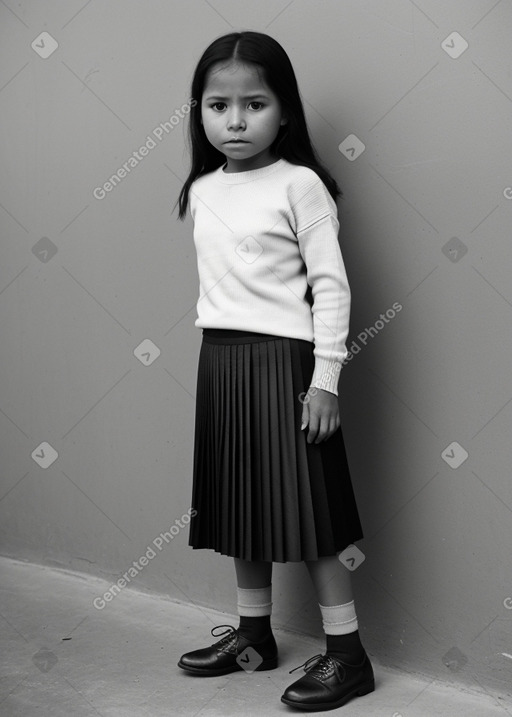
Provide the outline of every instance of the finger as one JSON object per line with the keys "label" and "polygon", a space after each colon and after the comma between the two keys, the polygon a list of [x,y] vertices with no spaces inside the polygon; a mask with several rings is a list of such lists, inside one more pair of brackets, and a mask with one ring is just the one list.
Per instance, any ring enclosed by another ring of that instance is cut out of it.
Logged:
{"label": "finger", "polygon": [[304,402],[303,405],[301,420],[301,430],[305,430],[303,429],[308,425],[309,419],[309,408],[308,403]]}
{"label": "finger", "polygon": [[324,441],[327,441],[332,435],[336,429],[336,419],[334,418],[330,418],[329,421],[325,435]]}
{"label": "finger", "polygon": [[334,434],[337,429],[337,420],[336,416],[332,416],[326,419],[325,424],[325,429],[322,433],[323,426],[321,426],[321,429],[318,442],[322,440],[326,441]]}
{"label": "finger", "polygon": [[319,428],[317,436],[315,443],[317,444],[328,438],[329,424],[329,418],[323,415],[322,416],[319,422]]}
{"label": "finger", "polygon": [[307,438],[308,443],[313,443],[317,436],[320,425],[319,416],[313,413],[310,413],[309,418],[309,430]]}
{"label": "finger", "polygon": [[341,424],[339,414],[338,412],[330,417],[329,422],[328,430],[325,439],[326,440],[332,436],[337,431]]}

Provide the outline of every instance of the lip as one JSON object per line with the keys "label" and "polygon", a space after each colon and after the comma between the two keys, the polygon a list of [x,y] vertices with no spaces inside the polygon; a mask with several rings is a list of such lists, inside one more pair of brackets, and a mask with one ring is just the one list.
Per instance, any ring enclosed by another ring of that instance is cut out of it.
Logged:
{"label": "lip", "polygon": [[224,143],[227,144],[239,144],[248,143],[246,140],[238,139],[231,139]]}

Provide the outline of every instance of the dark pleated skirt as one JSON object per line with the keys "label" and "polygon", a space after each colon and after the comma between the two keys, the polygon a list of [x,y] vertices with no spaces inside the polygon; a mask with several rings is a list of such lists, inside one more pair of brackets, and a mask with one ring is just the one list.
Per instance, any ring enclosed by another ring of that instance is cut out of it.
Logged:
{"label": "dark pleated skirt", "polygon": [[229,556],[245,559],[281,562],[312,560],[338,553],[363,536],[350,476],[341,428],[327,440],[317,444],[306,442],[308,429],[300,430],[303,405],[301,399],[309,387],[314,367],[313,343],[303,340],[251,332],[204,328],[199,357],[197,382],[192,499],[192,516],[188,544],[197,549],[207,548]]}

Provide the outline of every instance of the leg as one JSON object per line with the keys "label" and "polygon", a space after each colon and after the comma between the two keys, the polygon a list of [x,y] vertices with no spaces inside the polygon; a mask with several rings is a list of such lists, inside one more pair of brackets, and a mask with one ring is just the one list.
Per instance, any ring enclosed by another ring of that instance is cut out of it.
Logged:
{"label": "leg", "polygon": [[336,556],[329,556],[313,561],[307,561],[306,564],[316,590],[326,636],[326,654],[309,667],[307,662],[304,666],[306,674],[287,688],[281,699],[285,703],[298,708],[316,711],[333,709],[341,706],[354,697],[367,694],[374,690],[374,676],[371,664],[359,638],[357,618],[355,611],[350,573],[340,562]]}
{"label": "leg", "polygon": [[[271,588],[272,562],[252,562],[234,558],[237,581],[237,604],[240,623],[236,630],[227,625],[229,631],[224,631],[222,639],[210,647],[197,650],[184,654],[178,663],[179,667],[197,675],[222,675],[241,670],[266,670],[275,669],[278,663],[277,648],[270,624],[271,608]],[[245,652],[249,646],[251,651]]]}
{"label": "leg", "polygon": [[261,561],[250,561],[234,558],[238,588],[249,589],[265,588],[271,584],[273,562]]}
{"label": "leg", "polygon": [[364,657],[365,652],[359,638],[358,626],[353,597],[351,574],[340,562],[337,556],[330,556],[306,563],[316,591],[323,622],[327,645],[327,653],[335,655],[353,664],[359,663]]}
{"label": "leg", "polygon": [[351,574],[340,562],[337,556],[329,556],[313,561],[306,561],[306,565],[316,591],[319,604],[326,606],[345,604],[353,600],[353,596]]}
{"label": "leg", "polygon": [[251,641],[258,642],[271,634],[271,627],[270,620],[272,604],[271,595],[272,562],[262,561],[250,561],[234,558],[237,581],[237,605],[240,621],[238,632]]}

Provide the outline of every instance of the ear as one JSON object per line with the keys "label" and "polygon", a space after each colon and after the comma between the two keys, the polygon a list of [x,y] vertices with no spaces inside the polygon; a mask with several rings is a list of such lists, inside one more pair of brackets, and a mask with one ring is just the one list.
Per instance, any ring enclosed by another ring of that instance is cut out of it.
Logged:
{"label": "ear", "polygon": [[280,123],[281,126],[283,126],[287,124],[288,123],[288,119],[287,116],[282,116]]}

